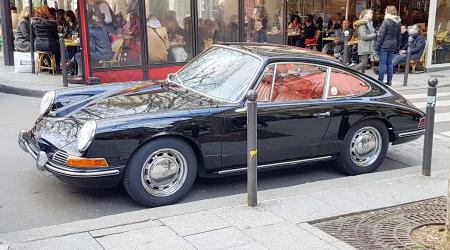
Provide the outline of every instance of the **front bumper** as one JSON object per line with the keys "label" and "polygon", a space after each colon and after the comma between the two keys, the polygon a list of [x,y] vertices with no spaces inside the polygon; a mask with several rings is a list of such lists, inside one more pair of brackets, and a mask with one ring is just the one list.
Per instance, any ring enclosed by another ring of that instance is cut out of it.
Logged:
{"label": "front bumper", "polygon": [[88,178],[105,177],[116,176],[120,175],[123,168],[105,169],[88,169],[90,170],[78,169],[59,165],[50,160],[47,153],[41,150],[36,146],[32,146],[30,142],[28,133],[23,129],[19,134],[18,141],[19,147],[24,151],[30,154],[36,162],[36,167],[41,171],[47,171],[53,174],[58,177],[63,177],[63,179],[67,180],[67,177],[72,178]]}

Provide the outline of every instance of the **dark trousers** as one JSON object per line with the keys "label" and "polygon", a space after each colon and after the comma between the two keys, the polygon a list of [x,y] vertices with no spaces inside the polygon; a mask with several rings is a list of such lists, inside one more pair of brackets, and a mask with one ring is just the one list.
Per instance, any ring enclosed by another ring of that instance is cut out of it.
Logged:
{"label": "dark trousers", "polygon": [[384,81],[384,76],[387,71],[387,82],[392,82],[393,74],[393,60],[395,52],[395,49],[380,49],[379,54],[379,73],[378,80],[382,82]]}

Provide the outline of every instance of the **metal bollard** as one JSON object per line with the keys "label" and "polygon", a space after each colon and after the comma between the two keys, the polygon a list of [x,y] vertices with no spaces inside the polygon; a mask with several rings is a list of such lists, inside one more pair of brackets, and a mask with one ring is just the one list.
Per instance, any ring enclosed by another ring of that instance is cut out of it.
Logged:
{"label": "metal bollard", "polygon": [[257,94],[255,90],[250,90],[247,94],[247,149],[248,153],[247,158],[247,182],[248,202],[248,206],[254,207],[257,206],[257,101]]}
{"label": "metal bollard", "polygon": [[344,65],[348,66],[348,41],[349,33],[351,33],[347,30],[345,30],[344,33],[344,45],[343,58],[344,56],[343,61]]}
{"label": "metal bollard", "polygon": [[61,68],[63,79],[63,87],[68,87],[68,79],[66,63],[65,47],[64,40],[64,36],[63,34],[59,34],[60,53],[61,59]]}
{"label": "metal bollard", "polygon": [[425,176],[430,176],[431,172],[432,151],[434,127],[435,113],[436,97],[438,80],[435,78],[431,78],[428,82],[429,87],[428,90],[427,102],[426,115],[425,135],[424,142],[423,155],[422,174]]}
{"label": "metal bollard", "polygon": [[411,56],[411,43],[413,40],[412,34],[410,33],[408,40],[407,57],[405,64],[405,68],[404,79],[403,86],[407,86],[409,70],[409,63]]}

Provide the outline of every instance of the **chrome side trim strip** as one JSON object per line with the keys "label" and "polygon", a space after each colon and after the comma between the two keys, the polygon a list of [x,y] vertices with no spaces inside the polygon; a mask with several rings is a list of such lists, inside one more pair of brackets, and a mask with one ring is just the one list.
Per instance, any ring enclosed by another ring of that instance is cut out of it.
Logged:
{"label": "chrome side trim strip", "polygon": [[[281,166],[292,165],[304,163],[307,163],[319,161],[329,160],[333,157],[331,156],[322,156],[324,157],[319,157],[306,159],[289,161],[284,162],[276,163],[261,165],[257,166],[257,169],[263,169]],[[241,168],[239,168],[226,170],[222,170],[214,173],[218,174],[228,174],[233,173],[246,171],[248,169],[245,167]]]}
{"label": "chrome side trim strip", "polygon": [[401,138],[411,136],[413,136],[423,134],[425,133],[425,129],[420,129],[422,130],[418,130],[407,132],[401,133],[398,135],[400,139]]}

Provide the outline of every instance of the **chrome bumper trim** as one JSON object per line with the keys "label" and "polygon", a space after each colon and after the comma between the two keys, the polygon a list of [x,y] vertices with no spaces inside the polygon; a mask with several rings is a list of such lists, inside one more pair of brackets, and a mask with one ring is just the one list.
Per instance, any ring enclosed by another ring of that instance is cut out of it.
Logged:
{"label": "chrome bumper trim", "polygon": [[[64,169],[48,161],[44,162],[46,163],[39,162],[39,165],[41,165],[50,172],[70,177],[90,178],[97,177],[101,177],[117,175],[121,172],[117,169],[111,170],[89,171],[82,172],[74,171],[70,169]],[[38,161],[38,154],[32,150],[28,142],[23,137],[26,132],[25,130],[21,130],[19,134],[18,142],[21,149],[30,154],[34,160]],[[38,153],[44,153],[42,150]],[[41,170],[40,168],[37,169]]]}
{"label": "chrome bumper trim", "polygon": [[419,130],[411,131],[409,132],[399,133],[398,137],[401,138],[407,137],[411,136],[422,135],[425,133],[425,129],[421,129]]}

